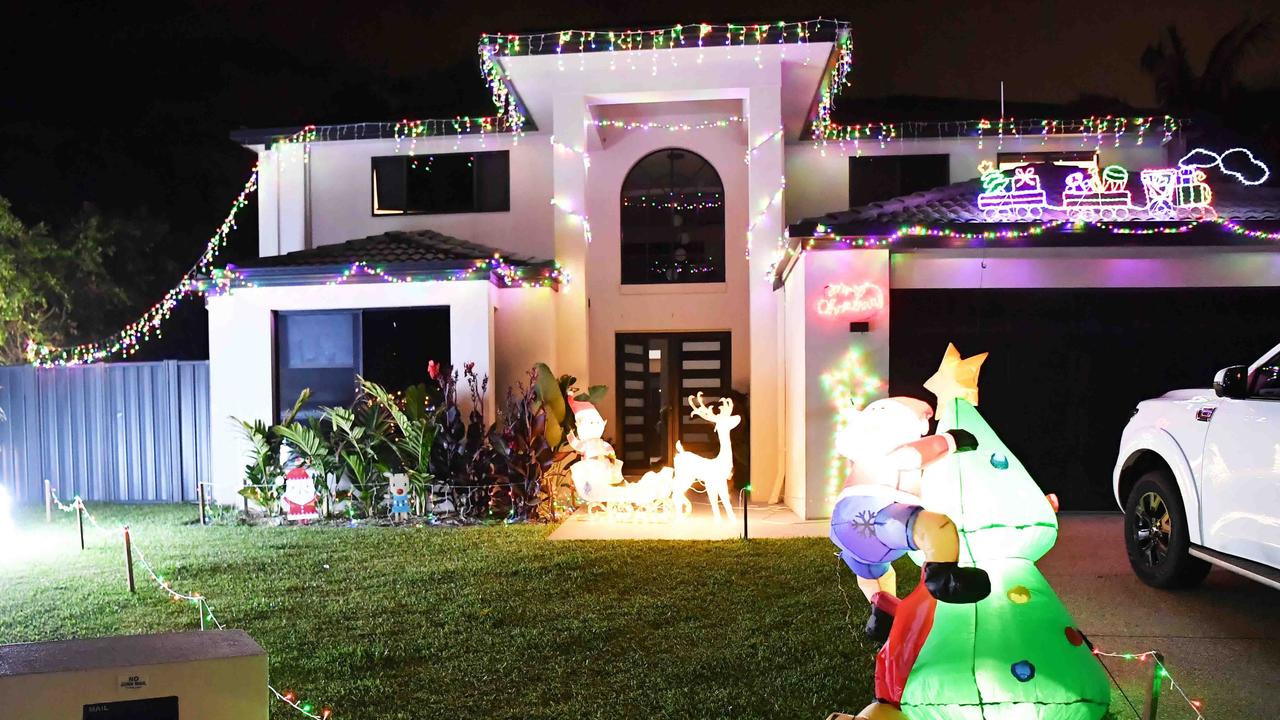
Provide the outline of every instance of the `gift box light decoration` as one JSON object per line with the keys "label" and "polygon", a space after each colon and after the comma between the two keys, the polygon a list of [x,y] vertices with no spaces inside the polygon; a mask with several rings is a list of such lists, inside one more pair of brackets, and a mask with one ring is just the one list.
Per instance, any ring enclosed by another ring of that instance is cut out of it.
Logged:
{"label": "gift box light decoration", "polygon": [[1211,204],[1213,195],[1204,170],[1215,167],[1244,185],[1257,185],[1270,177],[1269,169],[1244,148],[1235,148],[1220,154],[1204,149],[1196,149],[1184,156],[1174,168],[1143,169],[1139,174],[1144,200],[1136,205],[1130,187],[1130,172],[1117,164],[1071,173],[1066,177],[1059,204],[1051,203],[1034,166],[1015,167],[1012,178],[987,159],[978,166],[983,191],[977,196],[977,204],[987,221],[1024,221],[1041,219],[1048,210],[1060,213],[1069,221],[1128,220],[1137,212],[1152,220],[1201,220],[1217,218],[1217,213]]}

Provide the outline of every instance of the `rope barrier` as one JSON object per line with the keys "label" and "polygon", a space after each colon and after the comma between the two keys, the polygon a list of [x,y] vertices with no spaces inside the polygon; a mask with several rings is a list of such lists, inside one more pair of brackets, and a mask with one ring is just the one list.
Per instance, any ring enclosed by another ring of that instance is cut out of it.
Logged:
{"label": "rope barrier", "polygon": [[[197,592],[181,592],[173,588],[172,584],[157,573],[147,558],[143,549],[137,540],[136,533],[130,525],[124,524],[118,529],[130,533],[132,537],[131,545],[139,563],[155,585],[175,602],[187,602],[195,604],[200,615],[200,627],[202,631],[206,629],[206,622],[219,630],[226,630],[226,625],[218,619],[208,601],[203,595]],[[115,535],[115,530],[104,527],[88,509],[83,500],[77,494],[70,504],[62,503],[56,492],[51,486],[50,491],[53,502],[62,512],[74,512],[79,510],[83,517],[88,519],[92,527],[103,535]],[[311,704],[298,701],[292,692],[281,693],[268,682],[267,688],[274,696],[311,720],[331,720],[332,712],[329,708],[322,708],[320,714],[316,714]]]}

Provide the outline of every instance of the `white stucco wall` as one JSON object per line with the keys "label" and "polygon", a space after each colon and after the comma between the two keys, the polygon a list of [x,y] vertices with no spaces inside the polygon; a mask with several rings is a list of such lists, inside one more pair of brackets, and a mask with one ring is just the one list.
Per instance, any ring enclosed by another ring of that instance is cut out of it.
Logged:
{"label": "white stucco wall", "polygon": [[[734,389],[745,392],[749,390],[751,358],[747,312],[748,276],[743,244],[747,222],[745,149],[743,128],[736,126],[679,133],[625,132],[611,135],[607,146],[592,152],[586,200],[594,237],[586,252],[588,271],[585,287],[590,304],[588,312],[589,371],[592,384],[607,384],[612,389],[599,408],[615,434],[620,423],[616,408],[615,338],[617,333],[727,331],[731,332],[731,381]],[[625,178],[634,164],[649,153],[666,148],[682,148],[701,155],[717,170],[725,189],[725,282],[672,285],[621,285],[620,191]],[[687,122],[690,118],[677,112],[660,114],[645,113],[646,119],[657,122]]]}
{"label": "white stucco wall", "polygon": [[[302,161],[303,148],[298,145],[278,145],[273,150],[261,152],[263,192],[260,208],[260,254],[264,256],[337,243],[392,231],[428,229],[508,252],[552,260],[551,151],[548,133],[533,132],[519,137],[507,134],[429,137],[414,141],[393,139],[319,142],[311,144],[307,162]],[[373,215],[371,157],[398,155],[505,150],[510,153],[510,211],[498,212],[435,214]]]}
{"label": "white stucco wall", "polygon": [[[450,347],[453,365],[460,367],[465,362],[475,362],[478,373],[500,380],[494,349],[494,307],[502,299],[512,317],[526,311],[521,304],[499,297],[500,292],[487,280],[401,284],[364,283],[333,286],[267,287],[238,289],[229,294],[209,298],[211,451],[214,500],[221,503],[238,503],[237,489],[242,485],[248,447],[231,418],[272,421],[274,389],[274,312],[296,310],[357,309],[430,306],[450,307]],[[491,383],[485,412],[491,418],[495,399],[495,383]],[[511,339],[516,346],[531,344],[525,332]],[[513,374],[509,366],[503,373]]]}
{"label": "white stucco wall", "polygon": [[1091,150],[1097,148],[1101,165],[1119,164],[1131,170],[1161,166],[1170,161],[1166,152],[1175,151],[1175,144],[1162,147],[1158,137],[1147,137],[1142,145],[1137,145],[1134,137],[1123,137],[1118,148],[1110,138],[1099,147],[1095,138],[1084,139],[1079,136],[1046,138],[1043,142],[1039,136],[1023,136],[1019,138],[1006,138],[1001,144],[992,138],[985,139],[980,146],[976,138],[945,138],[892,141],[882,148],[878,142],[862,141],[856,147],[853,143],[817,145],[811,142],[794,142],[787,145],[786,169],[787,177],[787,222],[792,223],[829,213],[842,211],[849,208],[849,156],[949,154],[950,182],[959,182],[978,177],[977,166],[984,160],[996,161],[999,152],[1049,152]]}
{"label": "white stucco wall", "polygon": [[[837,369],[852,348],[858,351],[864,371],[880,380],[883,389],[888,389],[890,306],[888,293],[890,278],[888,249],[861,249],[857,250],[806,252],[788,277],[786,315],[788,419],[787,468],[784,495],[786,505],[803,518],[827,517],[843,483],[829,476],[836,425],[836,405],[820,380],[823,374]],[[862,319],[870,325],[866,332],[851,332],[849,323],[857,317],[821,315],[816,308],[828,285],[835,283],[854,285],[871,282],[883,291],[883,308]]]}

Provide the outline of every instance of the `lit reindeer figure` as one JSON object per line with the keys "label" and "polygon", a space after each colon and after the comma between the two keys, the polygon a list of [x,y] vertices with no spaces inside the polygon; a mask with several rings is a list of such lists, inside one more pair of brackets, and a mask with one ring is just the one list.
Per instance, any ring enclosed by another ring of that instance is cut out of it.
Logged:
{"label": "lit reindeer figure", "polygon": [[678,441],[676,445],[677,453],[674,459],[675,489],[687,489],[695,482],[701,482],[705,488],[716,520],[721,517],[718,503],[722,503],[730,520],[734,520],[735,516],[728,488],[728,482],[733,472],[733,464],[730,431],[739,425],[742,417],[732,415],[733,403],[730,398],[721,398],[718,412],[706,406],[700,392],[695,396],[689,396],[692,416],[712,422],[720,444],[719,454],[712,458],[706,458],[684,450]]}

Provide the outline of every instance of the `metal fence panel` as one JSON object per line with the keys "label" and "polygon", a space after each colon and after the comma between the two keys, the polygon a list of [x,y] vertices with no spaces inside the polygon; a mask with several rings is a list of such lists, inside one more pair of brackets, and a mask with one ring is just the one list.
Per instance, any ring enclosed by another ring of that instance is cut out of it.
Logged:
{"label": "metal fence panel", "polygon": [[0,407],[6,418],[0,422],[0,484],[21,504],[42,503],[43,481],[48,478],[63,499],[78,494],[87,500],[123,502],[170,502],[194,500],[197,483],[208,481],[210,454],[209,377],[207,361],[165,361],[161,362],[100,364],[82,367],[39,369],[28,366],[0,366]]}

